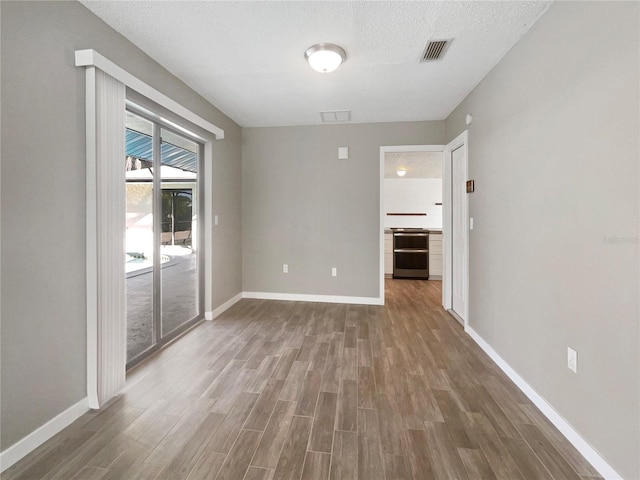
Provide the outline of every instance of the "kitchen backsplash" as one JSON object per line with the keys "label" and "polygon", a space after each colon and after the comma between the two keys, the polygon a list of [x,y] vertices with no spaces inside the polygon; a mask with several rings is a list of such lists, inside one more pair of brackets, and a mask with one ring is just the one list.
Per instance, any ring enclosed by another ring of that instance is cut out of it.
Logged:
{"label": "kitchen backsplash", "polygon": [[[442,206],[435,203],[442,203],[442,179],[434,178],[408,178],[402,179],[384,178],[384,224],[385,228],[442,228]],[[388,216],[387,213],[426,213],[426,216]]]}

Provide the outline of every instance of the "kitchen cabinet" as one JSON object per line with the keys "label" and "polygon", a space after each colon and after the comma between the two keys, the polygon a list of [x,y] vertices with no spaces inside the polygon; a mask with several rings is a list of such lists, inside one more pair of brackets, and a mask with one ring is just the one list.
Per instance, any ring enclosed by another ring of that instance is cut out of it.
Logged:
{"label": "kitchen cabinet", "polygon": [[442,234],[443,233],[431,230],[429,234],[429,280],[441,280],[443,272],[443,257]]}
{"label": "kitchen cabinet", "polygon": [[384,236],[384,271],[385,277],[391,278],[393,274],[393,235],[391,231],[385,231]]}

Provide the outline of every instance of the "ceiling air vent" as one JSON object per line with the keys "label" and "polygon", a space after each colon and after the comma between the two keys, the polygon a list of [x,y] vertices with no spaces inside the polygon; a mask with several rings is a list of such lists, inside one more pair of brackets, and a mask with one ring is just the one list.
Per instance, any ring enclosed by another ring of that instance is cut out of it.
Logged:
{"label": "ceiling air vent", "polygon": [[431,40],[427,45],[422,57],[421,62],[432,61],[440,60],[443,56],[447,48],[450,44],[452,40]]}
{"label": "ceiling air vent", "polygon": [[326,111],[320,112],[321,117],[322,121],[328,123],[345,122],[349,122],[351,119],[351,110],[344,110],[342,111]]}

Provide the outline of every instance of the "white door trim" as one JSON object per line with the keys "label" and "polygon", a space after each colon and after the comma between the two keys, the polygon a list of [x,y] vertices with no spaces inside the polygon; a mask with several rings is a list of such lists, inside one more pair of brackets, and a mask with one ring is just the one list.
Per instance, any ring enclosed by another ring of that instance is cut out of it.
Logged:
{"label": "white door trim", "polygon": [[378,304],[383,305],[385,301],[384,274],[384,226],[385,222],[384,201],[384,162],[386,153],[407,152],[442,152],[445,147],[442,145],[403,145],[399,146],[380,146],[379,185],[379,210],[380,214],[379,233],[379,293]]}
{"label": "white door trim", "polygon": [[[444,160],[443,179],[443,285],[442,291],[443,297],[443,305],[446,310],[452,309],[452,221],[452,192],[451,188],[452,168],[452,152],[463,146],[466,148],[465,161],[463,168],[465,177],[468,178],[468,130],[466,130],[444,147],[443,162]],[[463,280],[464,288],[467,297],[465,300],[464,323],[465,329],[469,322],[469,301],[468,297],[469,287],[469,235],[467,230],[467,233],[464,246],[467,263],[464,268],[465,272]],[[465,197],[465,201],[463,205],[463,214],[466,220],[467,229],[469,229],[469,218],[468,197]]]}

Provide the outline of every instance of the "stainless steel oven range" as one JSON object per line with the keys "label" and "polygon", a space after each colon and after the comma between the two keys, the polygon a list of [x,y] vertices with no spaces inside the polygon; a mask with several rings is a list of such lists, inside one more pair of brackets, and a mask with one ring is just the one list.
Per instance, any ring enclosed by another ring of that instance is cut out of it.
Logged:
{"label": "stainless steel oven range", "polygon": [[393,231],[393,278],[403,278],[428,279],[429,274],[428,263],[428,259],[429,231],[425,229],[413,228],[394,228]]}

